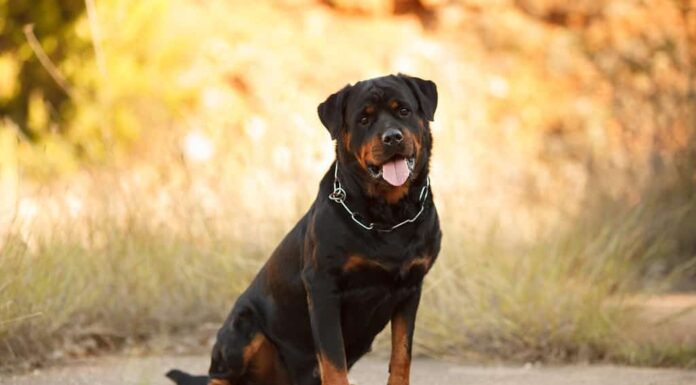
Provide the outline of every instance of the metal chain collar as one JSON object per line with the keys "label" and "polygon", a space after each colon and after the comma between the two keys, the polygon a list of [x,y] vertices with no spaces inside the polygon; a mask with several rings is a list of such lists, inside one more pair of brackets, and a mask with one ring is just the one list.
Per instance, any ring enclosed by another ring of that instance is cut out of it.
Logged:
{"label": "metal chain collar", "polygon": [[328,196],[329,199],[342,205],[345,210],[350,216],[353,221],[366,230],[374,230],[384,232],[390,232],[406,224],[415,222],[423,212],[425,207],[425,201],[428,195],[430,183],[429,177],[426,178],[426,184],[421,189],[419,200],[421,204],[420,210],[411,218],[403,221],[395,225],[385,229],[375,228],[375,223],[371,222],[368,224],[363,223],[358,217],[360,214],[351,210],[346,204],[347,193],[341,186],[338,176],[338,160],[335,163],[333,190]]}

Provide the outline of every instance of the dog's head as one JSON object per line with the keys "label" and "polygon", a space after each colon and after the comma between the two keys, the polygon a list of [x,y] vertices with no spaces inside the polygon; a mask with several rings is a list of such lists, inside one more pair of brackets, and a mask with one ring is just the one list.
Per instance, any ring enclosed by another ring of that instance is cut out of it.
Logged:
{"label": "dog's head", "polygon": [[319,117],[337,143],[337,159],[342,167],[349,167],[361,174],[365,190],[370,196],[383,195],[389,203],[394,203],[406,194],[412,181],[427,173],[432,141],[429,124],[433,119],[437,103],[437,89],[433,82],[414,77],[398,74],[363,81],[345,87],[332,95],[318,107]]}

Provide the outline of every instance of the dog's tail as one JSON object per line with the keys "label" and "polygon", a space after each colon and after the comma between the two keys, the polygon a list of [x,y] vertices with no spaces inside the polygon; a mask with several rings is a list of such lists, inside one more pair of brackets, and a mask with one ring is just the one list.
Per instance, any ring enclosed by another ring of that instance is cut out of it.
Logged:
{"label": "dog's tail", "polygon": [[166,377],[170,378],[173,381],[178,385],[206,385],[208,382],[208,376],[194,376],[176,369],[173,369],[166,373]]}

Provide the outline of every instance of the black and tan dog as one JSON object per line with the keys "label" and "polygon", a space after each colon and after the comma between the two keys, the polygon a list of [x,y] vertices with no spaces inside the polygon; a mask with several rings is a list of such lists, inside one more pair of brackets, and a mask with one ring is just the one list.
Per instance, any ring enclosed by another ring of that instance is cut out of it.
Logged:
{"label": "black and tan dog", "polygon": [[243,385],[348,385],[347,372],[358,359],[369,351],[374,338],[391,321],[392,340],[389,385],[409,384],[411,349],[415,321],[424,276],[433,265],[440,249],[441,234],[438,217],[432,198],[428,176],[432,139],[429,123],[433,118],[437,103],[437,90],[433,82],[399,74],[359,82],[332,95],[318,107],[319,117],[336,142],[336,161],[320,182],[319,193],[310,209],[282,241],[248,288],[239,298],[217,336],[208,376],[193,376],[174,370],[166,374],[178,384]]}

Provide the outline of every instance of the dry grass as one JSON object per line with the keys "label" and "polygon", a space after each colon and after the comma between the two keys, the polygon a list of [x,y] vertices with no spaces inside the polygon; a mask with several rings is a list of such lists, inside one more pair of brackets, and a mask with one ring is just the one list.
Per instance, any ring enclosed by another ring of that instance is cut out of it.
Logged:
{"label": "dry grass", "polygon": [[[91,176],[79,199],[67,192],[58,197],[59,186],[50,187],[53,194],[45,200],[22,201],[19,215],[3,240],[0,259],[0,320],[0,355],[4,364],[42,362],[46,357],[77,356],[162,334],[172,334],[222,320],[237,294],[242,291],[276,243],[312,200],[313,188],[296,180],[291,188],[299,198],[278,202],[279,192],[273,189],[275,178],[255,179],[255,205],[243,206],[245,194],[234,179],[206,177],[199,174],[184,176],[182,166],[173,165],[148,183],[124,174]],[[622,332],[634,314],[622,303],[625,296],[639,288],[644,266],[676,251],[673,234],[696,210],[695,201],[680,201],[675,212],[650,200],[629,209],[607,206],[558,227],[534,241],[513,241],[493,228],[481,239],[459,223],[457,211],[443,211],[444,243],[440,261],[428,277],[416,341],[418,353],[439,356],[479,358],[492,357],[526,361],[615,360],[647,364],[688,364],[688,347],[631,344]],[[459,195],[444,191],[436,195],[439,202],[455,201]]]}
{"label": "dry grass", "polygon": [[[624,330],[627,326],[643,321],[624,301],[637,291],[645,290],[644,267],[675,252],[673,231],[694,221],[696,202],[693,198],[680,210],[688,210],[666,219],[670,214],[650,204],[642,204],[630,209],[593,211],[534,242],[522,244],[512,244],[495,236],[482,243],[456,237],[448,241],[441,265],[429,279],[424,311],[421,318],[419,344],[424,352],[460,356],[500,357],[528,361],[590,361],[606,359],[647,364],[665,363],[694,365],[687,352],[694,350],[688,341],[681,347],[642,344]],[[650,224],[661,217],[668,222],[657,231]],[[663,288],[669,286],[663,275],[661,283]],[[648,290],[657,290],[654,281]]]}
{"label": "dry grass", "polygon": [[[95,339],[101,343],[118,345],[128,339],[140,339],[157,334],[192,328],[207,321],[219,321],[230,306],[233,299],[248,283],[272,245],[258,240],[278,238],[277,224],[254,223],[238,228],[216,228],[217,223],[201,214],[200,207],[187,206],[180,201],[175,204],[180,211],[157,216],[149,206],[147,193],[125,198],[111,191],[96,203],[105,205],[97,209],[92,201],[88,217],[72,218],[67,210],[43,224],[29,227],[28,233],[10,231],[3,243],[0,273],[4,278],[0,293],[1,312],[0,337],[4,342],[2,350],[3,362],[8,363],[17,360],[39,360],[54,347],[68,354],[82,354],[79,341]],[[107,207],[115,204],[128,205],[116,214]],[[228,215],[243,215],[233,207],[229,207]],[[69,345],[77,342],[72,353]]]}

